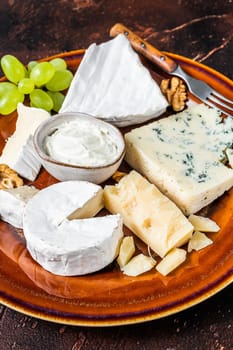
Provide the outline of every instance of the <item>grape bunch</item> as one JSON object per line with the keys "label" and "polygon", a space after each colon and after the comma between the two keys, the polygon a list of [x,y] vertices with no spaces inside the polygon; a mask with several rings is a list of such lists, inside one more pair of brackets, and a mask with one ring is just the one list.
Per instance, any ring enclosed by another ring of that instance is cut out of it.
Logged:
{"label": "grape bunch", "polygon": [[41,62],[31,61],[26,68],[14,55],[4,55],[0,61],[2,70],[8,80],[5,82],[0,82],[0,114],[5,115],[9,114],[15,111],[19,102],[24,102],[25,98],[25,94],[29,96],[30,106],[44,109],[47,111],[53,111],[58,112],[61,107],[65,96],[64,96],[63,91],[69,88],[70,85],[73,78],[73,75],[71,71],[67,69],[67,65],[64,59],[60,58],[55,58],[47,62]]}

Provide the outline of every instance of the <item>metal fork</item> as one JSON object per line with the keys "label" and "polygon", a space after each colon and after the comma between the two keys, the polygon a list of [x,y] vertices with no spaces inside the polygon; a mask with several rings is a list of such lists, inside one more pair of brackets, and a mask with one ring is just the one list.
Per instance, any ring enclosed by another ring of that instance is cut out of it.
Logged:
{"label": "metal fork", "polygon": [[114,37],[119,34],[123,34],[127,37],[135,51],[136,51],[144,56],[161,68],[162,70],[171,75],[178,76],[184,80],[190,92],[200,100],[206,104],[219,110],[225,115],[232,116],[233,110],[233,101],[225,97],[216,91],[203,81],[195,79],[186,73],[176,62],[142,39],[123,25],[118,23],[111,28],[110,32],[110,36]]}

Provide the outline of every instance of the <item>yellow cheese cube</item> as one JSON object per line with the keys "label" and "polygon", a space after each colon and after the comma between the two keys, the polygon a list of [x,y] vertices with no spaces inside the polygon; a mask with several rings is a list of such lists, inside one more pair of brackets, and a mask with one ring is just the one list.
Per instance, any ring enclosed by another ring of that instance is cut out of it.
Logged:
{"label": "yellow cheese cube", "polygon": [[143,254],[139,254],[131,259],[122,269],[123,273],[129,276],[137,276],[152,269],[155,265],[156,263],[156,261],[152,258]]}
{"label": "yellow cheese cube", "polygon": [[165,276],[175,269],[176,268],[186,260],[186,256],[187,254],[185,250],[183,249],[178,248],[174,248],[166,255],[156,267],[156,270]]}
{"label": "yellow cheese cube", "polygon": [[134,240],[132,236],[127,236],[125,237],[124,237],[120,246],[119,257],[118,255],[117,262],[121,268],[122,267],[125,265],[126,265],[133,255],[135,251],[135,247]]}

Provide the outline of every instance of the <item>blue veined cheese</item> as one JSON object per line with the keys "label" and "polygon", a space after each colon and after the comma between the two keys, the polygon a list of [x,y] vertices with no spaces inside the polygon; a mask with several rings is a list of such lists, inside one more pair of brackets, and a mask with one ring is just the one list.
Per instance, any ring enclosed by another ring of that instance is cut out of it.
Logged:
{"label": "blue veined cheese", "polygon": [[125,135],[126,145],[126,161],[135,169],[143,174],[182,209],[185,214],[191,214],[196,212],[216,199],[233,186],[233,170],[222,163],[225,158],[225,150],[232,147],[233,141],[233,118],[227,118],[223,121],[218,111],[201,104],[186,110],[182,112],[135,129]]}

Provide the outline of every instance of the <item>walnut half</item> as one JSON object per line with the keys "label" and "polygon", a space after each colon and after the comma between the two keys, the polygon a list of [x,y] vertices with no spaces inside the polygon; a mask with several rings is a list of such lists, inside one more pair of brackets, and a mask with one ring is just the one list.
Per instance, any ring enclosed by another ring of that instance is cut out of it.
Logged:
{"label": "walnut half", "polygon": [[0,164],[0,189],[7,189],[12,188],[19,187],[23,185],[23,181],[14,170],[9,167],[8,165],[4,164]]}
{"label": "walnut half", "polygon": [[167,99],[169,104],[170,104],[174,111],[178,112],[183,110],[185,107],[186,102],[187,98],[187,88],[183,81],[177,77],[173,77],[170,79],[163,79],[161,82],[160,89]]}
{"label": "walnut half", "polygon": [[117,182],[119,182],[121,179],[122,178],[128,174],[125,172],[116,171],[112,176],[112,179]]}

